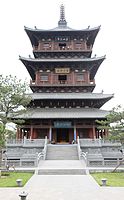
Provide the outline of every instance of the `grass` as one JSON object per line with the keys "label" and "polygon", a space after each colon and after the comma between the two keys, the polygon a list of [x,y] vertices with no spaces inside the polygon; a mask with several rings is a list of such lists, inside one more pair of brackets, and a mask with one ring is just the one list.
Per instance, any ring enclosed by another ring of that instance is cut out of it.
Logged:
{"label": "grass", "polygon": [[107,186],[122,187],[124,187],[124,173],[120,172],[116,173],[118,172],[114,173],[116,172],[112,173],[109,173],[107,172],[105,173],[91,173],[92,177],[96,180],[99,185],[102,185],[101,180],[102,178],[106,178],[107,180]]}
{"label": "grass", "polygon": [[30,179],[33,174],[34,173],[20,172],[5,172],[7,173],[2,173],[2,177],[0,179],[0,187],[18,187],[16,181],[18,179],[22,179],[22,186],[24,186],[29,179]]}

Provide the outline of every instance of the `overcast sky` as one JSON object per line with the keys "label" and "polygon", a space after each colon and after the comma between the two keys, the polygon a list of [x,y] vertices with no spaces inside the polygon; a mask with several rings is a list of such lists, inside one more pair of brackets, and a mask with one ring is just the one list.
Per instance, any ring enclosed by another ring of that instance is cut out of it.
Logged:
{"label": "overcast sky", "polygon": [[101,56],[106,55],[106,59],[101,65],[99,69],[95,78],[96,80],[96,87],[94,92],[100,93],[103,89],[104,93],[115,94],[115,97],[103,106],[103,109],[110,109],[116,105],[120,104],[124,107],[124,40],[124,25],[123,21],[124,17],[124,11],[123,0],[64,0],[62,1],[56,0],[4,0],[0,2],[0,62],[0,73],[5,75],[10,74],[15,75],[19,78],[23,79],[27,78],[29,82],[30,78],[29,75],[23,64],[18,59],[19,55],[26,57],[28,57],[29,54],[33,56],[32,53],[32,47],[29,39],[24,30],[24,26],[31,28],[35,26],[40,29],[50,29],[56,27],[60,16],[60,5],[63,3],[65,7],[65,17],[69,27],[76,29],[85,29],[90,25],[91,28],[101,25],[101,29],[96,38],[93,50],[92,57],[95,53],[98,57]]}

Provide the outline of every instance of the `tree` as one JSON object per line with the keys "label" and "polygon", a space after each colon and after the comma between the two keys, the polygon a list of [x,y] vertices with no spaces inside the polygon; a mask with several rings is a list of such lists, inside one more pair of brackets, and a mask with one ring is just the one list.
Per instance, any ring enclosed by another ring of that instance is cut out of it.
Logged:
{"label": "tree", "polygon": [[106,120],[100,120],[102,121],[97,120],[97,122],[99,125],[98,129],[104,129],[108,130],[109,134],[109,139],[118,140],[122,141],[123,143],[124,139],[124,110],[119,104],[116,108],[115,106],[106,117]]}
{"label": "tree", "polygon": [[26,106],[30,103],[31,99],[26,93],[28,90],[28,86],[26,82],[22,83],[22,81],[17,79],[17,77],[15,76],[10,76],[12,75],[6,76],[0,75],[0,118],[1,122],[0,133],[1,142],[0,146],[3,146],[4,144],[6,132],[6,124],[14,120],[11,119],[13,118],[17,115],[25,111],[26,110]]}

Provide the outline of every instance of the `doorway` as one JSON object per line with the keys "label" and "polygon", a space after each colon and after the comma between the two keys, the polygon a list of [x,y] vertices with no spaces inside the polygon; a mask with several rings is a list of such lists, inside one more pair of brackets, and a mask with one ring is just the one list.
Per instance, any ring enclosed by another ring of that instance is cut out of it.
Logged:
{"label": "doorway", "polygon": [[64,129],[60,128],[58,129],[56,129],[57,137],[57,141],[58,143],[62,143],[65,142],[66,143],[67,142],[68,144],[69,140],[69,129],[63,128]]}

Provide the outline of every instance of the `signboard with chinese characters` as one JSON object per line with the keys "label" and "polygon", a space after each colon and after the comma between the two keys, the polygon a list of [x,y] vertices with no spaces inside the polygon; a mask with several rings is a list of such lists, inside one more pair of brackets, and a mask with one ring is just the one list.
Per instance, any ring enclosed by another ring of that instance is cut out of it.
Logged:
{"label": "signboard with chinese characters", "polygon": [[55,68],[55,73],[60,74],[65,74],[70,73],[70,69],[68,68]]}
{"label": "signboard with chinese characters", "polygon": [[54,123],[54,127],[57,128],[71,128],[72,126],[71,122],[69,121],[55,121]]}

